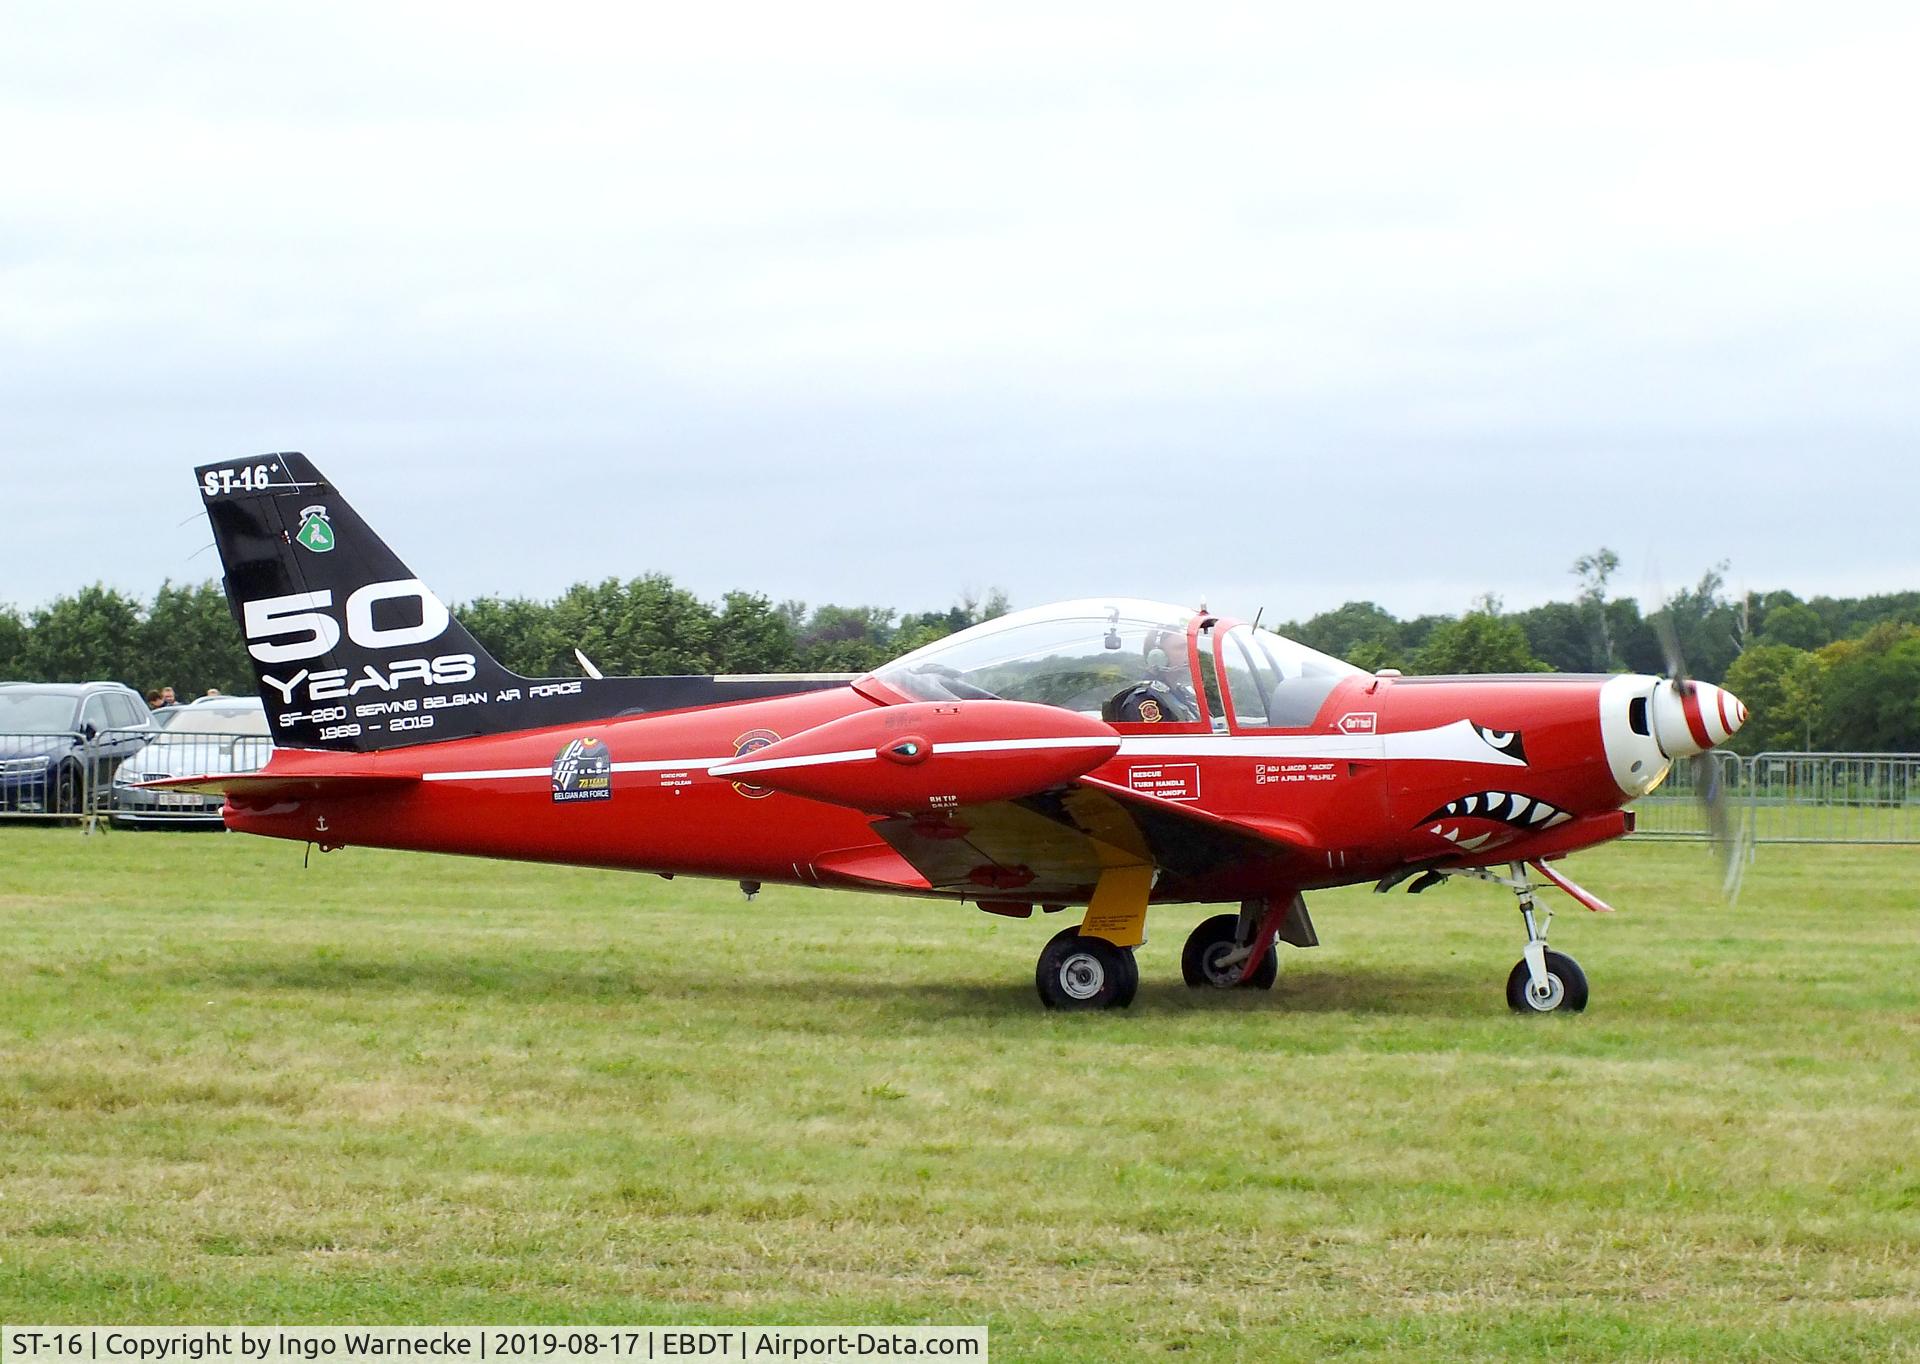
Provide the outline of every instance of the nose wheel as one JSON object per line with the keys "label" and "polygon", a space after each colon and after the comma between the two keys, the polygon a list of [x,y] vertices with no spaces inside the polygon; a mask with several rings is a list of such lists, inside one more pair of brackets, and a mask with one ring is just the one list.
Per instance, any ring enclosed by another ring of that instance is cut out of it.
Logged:
{"label": "nose wheel", "polygon": [[1036,986],[1042,1003],[1049,1009],[1086,1010],[1129,1007],[1136,994],[1140,976],[1133,949],[1118,947],[1102,938],[1081,935],[1078,928],[1067,928],[1050,940],[1040,955],[1036,970]]}
{"label": "nose wheel", "polygon": [[1574,959],[1556,951],[1547,951],[1543,953],[1543,979],[1536,984],[1529,962],[1523,959],[1514,966],[1507,980],[1506,996],[1510,1009],[1520,1013],[1578,1012],[1585,1009],[1588,999],[1588,985],[1582,970]]}

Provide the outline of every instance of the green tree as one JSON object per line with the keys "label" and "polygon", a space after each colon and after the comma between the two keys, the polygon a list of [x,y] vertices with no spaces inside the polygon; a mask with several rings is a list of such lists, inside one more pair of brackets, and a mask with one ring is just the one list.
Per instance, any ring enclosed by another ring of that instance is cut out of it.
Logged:
{"label": "green tree", "polygon": [[798,641],[802,668],[808,671],[867,671],[892,657],[893,609],[872,606],[844,607],[828,605],[813,610]]}
{"label": "green tree", "polygon": [[1765,611],[1759,637],[1765,643],[1788,646],[1805,651],[1817,649],[1832,641],[1826,623],[1815,609],[1803,603],[1791,602]]}
{"label": "green tree", "polygon": [[1831,638],[1838,639],[1862,636],[1876,625],[1888,623],[1903,624],[1920,624],[1920,592],[1911,591],[1858,598],[1814,597],[1809,604],[1821,617]]}
{"label": "green tree", "polygon": [[1723,594],[1725,562],[1707,571],[1693,588],[1681,590],[1669,598],[1658,615],[1665,628],[1670,629],[1691,676],[1718,683],[1743,646],[1741,614]]}
{"label": "green tree", "polygon": [[1920,751],[1920,627],[1887,623],[1874,627],[1861,640],[1840,642],[1819,652],[1825,665],[1822,748],[1843,751]]}
{"label": "green tree", "polygon": [[571,652],[578,648],[606,675],[675,675],[711,673],[715,616],[711,609],[692,594],[676,586],[666,574],[648,574],[623,583],[611,578],[596,585],[575,584],[553,605],[552,623],[561,657],[549,658],[550,675],[569,675],[579,670]]}
{"label": "green tree", "polygon": [[1516,621],[1478,609],[1435,627],[1417,655],[1415,671],[1426,674],[1522,673],[1548,670],[1529,651],[1526,633]]}
{"label": "green tree", "polygon": [[717,672],[736,674],[768,673],[795,670],[798,660],[793,628],[787,616],[762,595],[737,591],[726,593],[714,630],[714,667]]}
{"label": "green tree", "polygon": [[0,605],[0,680],[18,679],[21,675],[26,650],[27,625],[17,610],[9,605]]}
{"label": "green tree", "polygon": [[1656,630],[1650,621],[1642,615],[1639,603],[1635,598],[1615,598],[1606,605],[1610,636],[1616,657],[1627,671],[1648,674],[1663,674],[1666,669],[1664,651]]}
{"label": "green tree", "polygon": [[1564,602],[1550,602],[1515,614],[1511,619],[1521,627],[1526,637],[1530,652],[1554,670],[1567,672],[1593,671],[1595,650],[1593,626],[1588,613],[1581,606]]}
{"label": "green tree", "polygon": [[135,600],[97,583],[32,612],[20,670],[30,680],[58,682],[97,680],[125,680],[143,675],[140,647],[141,608]]}
{"label": "green tree", "polygon": [[1398,666],[1404,653],[1403,625],[1392,615],[1372,601],[1350,601],[1334,610],[1321,613],[1303,623],[1282,625],[1279,632],[1320,651],[1370,669]]}
{"label": "green tree", "polygon": [[229,694],[253,695],[257,684],[240,629],[235,623],[223,590],[210,580],[193,586],[177,586],[168,581],[159,588],[139,628],[140,666],[125,679],[141,690],[172,685],[183,702],[213,688]]}
{"label": "green tree", "polygon": [[1616,664],[1607,605],[1607,590],[1610,579],[1619,566],[1619,556],[1604,545],[1594,553],[1577,558],[1570,570],[1582,584],[1575,604],[1586,633],[1585,656],[1578,666],[1562,670],[1603,672],[1612,671]]}
{"label": "green tree", "polygon": [[1729,668],[1724,685],[1748,707],[1749,719],[1731,743],[1735,751],[1747,754],[1808,748],[1820,723],[1820,681],[1825,668],[1816,655],[1789,645],[1761,643],[1745,649]]}
{"label": "green tree", "polygon": [[456,614],[479,644],[503,666],[525,677],[577,676],[579,666],[555,627],[553,606],[524,598],[484,597],[459,607]]}

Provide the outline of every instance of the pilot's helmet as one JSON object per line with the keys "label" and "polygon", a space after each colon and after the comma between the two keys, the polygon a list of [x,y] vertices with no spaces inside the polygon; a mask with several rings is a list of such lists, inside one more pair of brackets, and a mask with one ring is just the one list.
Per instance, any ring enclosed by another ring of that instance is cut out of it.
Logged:
{"label": "pilot's helmet", "polygon": [[1156,631],[1148,636],[1145,645],[1145,665],[1149,674],[1160,674],[1175,670],[1174,659],[1184,654],[1180,643],[1170,631]]}

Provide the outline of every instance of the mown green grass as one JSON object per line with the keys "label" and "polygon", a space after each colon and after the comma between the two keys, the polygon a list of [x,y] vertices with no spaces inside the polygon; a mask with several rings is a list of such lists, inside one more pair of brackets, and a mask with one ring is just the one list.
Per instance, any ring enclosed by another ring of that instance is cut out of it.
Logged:
{"label": "mown green grass", "polygon": [[0,1035],[0,1319],[15,1322],[987,1322],[997,1358],[1920,1358],[1920,855],[1889,849],[1762,850],[1736,910],[1717,905],[1707,856],[1694,846],[1624,846],[1580,857],[1568,869],[1626,912],[1598,918],[1565,904],[1553,939],[1588,968],[1595,1000],[1585,1017],[1515,1019],[1501,996],[1520,932],[1503,891],[1453,884],[1417,898],[1342,891],[1312,898],[1323,948],[1288,952],[1272,996],[1194,996],[1178,983],[1177,951],[1199,908],[1157,915],[1136,1007],[1118,1015],[1046,1015],[1032,994],[1032,959],[1059,920],[1016,922],[919,902],[772,888],[749,906],[731,886],[352,850],[301,863],[300,847],[240,837],[0,828],[0,922],[6,929]]}

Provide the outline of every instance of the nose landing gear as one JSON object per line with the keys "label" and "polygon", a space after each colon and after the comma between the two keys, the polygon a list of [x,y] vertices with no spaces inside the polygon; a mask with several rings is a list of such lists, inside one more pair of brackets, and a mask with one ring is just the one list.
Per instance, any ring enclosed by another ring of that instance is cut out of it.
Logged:
{"label": "nose landing gear", "polygon": [[1534,895],[1535,885],[1528,877],[1526,865],[1518,862],[1510,864],[1511,877],[1505,881],[1516,893],[1527,934],[1522,960],[1510,972],[1505,989],[1509,1008],[1521,1013],[1582,1012],[1588,1004],[1589,990],[1582,970],[1571,957],[1547,949],[1547,933],[1553,914],[1549,908],[1540,919]]}

